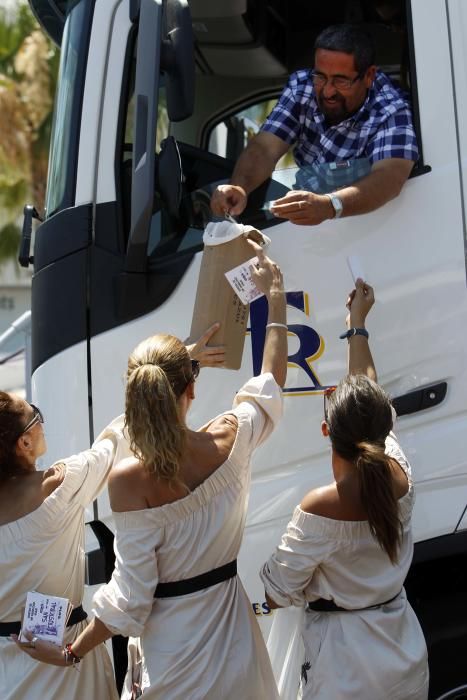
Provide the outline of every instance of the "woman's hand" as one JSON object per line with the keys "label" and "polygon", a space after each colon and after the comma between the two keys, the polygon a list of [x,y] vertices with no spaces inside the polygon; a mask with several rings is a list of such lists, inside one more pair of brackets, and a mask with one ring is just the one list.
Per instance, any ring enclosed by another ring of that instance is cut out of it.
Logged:
{"label": "woman's hand", "polygon": [[32,658],[38,661],[57,666],[66,667],[65,659],[62,647],[56,645],[45,641],[34,638],[33,634],[29,632],[25,632],[25,635],[29,641],[27,642],[20,642],[17,635],[11,635],[11,637],[18,647]]}
{"label": "woman's hand", "polygon": [[346,323],[348,328],[355,327],[364,327],[366,318],[375,301],[374,292],[373,288],[358,277],[356,281],[356,288],[350,292],[347,301],[346,306],[349,312],[346,318]]}
{"label": "woman's hand", "polygon": [[279,294],[284,294],[284,290],[283,277],[279,266],[265,255],[263,248],[253,240],[247,239],[249,244],[252,246],[258,259],[257,265],[251,267],[252,278],[259,290],[269,299]]}
{"label": "woman's hand", "polygon": [[211,338],[220,328],[220,323],[215,323],[194,343],[186,346],[190,357],[199,361],[201,367],[222,367],[225,361],[225,346],[216,346],[208,347],[208,343]]}

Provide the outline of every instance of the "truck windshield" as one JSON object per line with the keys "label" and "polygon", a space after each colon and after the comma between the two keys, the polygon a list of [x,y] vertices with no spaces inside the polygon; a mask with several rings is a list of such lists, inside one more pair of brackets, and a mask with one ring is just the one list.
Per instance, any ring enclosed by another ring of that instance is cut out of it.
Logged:
{"label": "truck windshield", "polygon": [[78,135],[81,118],[82,100],[93,5],[89,0],[81,0],[70,12],[66,21],[62,42],[59,75],[52,131],[46,201],[46,216],[50,216],[59,210],[72,206],[74,201],[77,161],[79,141]]}

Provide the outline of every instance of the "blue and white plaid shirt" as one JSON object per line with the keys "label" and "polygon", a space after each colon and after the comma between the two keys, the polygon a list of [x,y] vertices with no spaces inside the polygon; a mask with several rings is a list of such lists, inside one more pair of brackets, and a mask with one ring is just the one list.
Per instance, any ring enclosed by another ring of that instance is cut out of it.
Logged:
{"label": "blue and white plaid shirt", "polygon": [[276,105],[263,125],[262,130],[272,133],[290,145],[295,144],[294,156],[298,166],[343,161],[360,158],[368,158],[371,164],[387,158],[401,158],[414,161],[418,161],[418,150],[409,103],[401,90],[396,87],[384,73],[378,71],[365,101],[359,110],[349,118],[335,125],[328,125],[318,105],[309,70],[301,70],[292,74]]}

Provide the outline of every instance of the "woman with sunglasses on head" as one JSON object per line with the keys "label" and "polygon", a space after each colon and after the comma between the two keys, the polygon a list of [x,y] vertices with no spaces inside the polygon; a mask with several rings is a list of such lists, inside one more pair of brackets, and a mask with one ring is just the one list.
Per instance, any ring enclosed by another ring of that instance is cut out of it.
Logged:
{"label": "woman with sunglasses on head", "polygon": [[[87,655],[80,673],[64,673],[26,656],[12,641],[18,635],[27,593],[33,591],[68,598],[74,607],[65,634],[65,643],[71,643],[87,625],[87,616],[81,605],[84,591],[85,564],[84,551],[84,510],[105,486],[113,461],[129,454],[127,443],[122,437],[123,418],[115,420],[98,438],[92,448],[41,471],[36,468],[36,461],[47,452],[43,427],[43,418],[40,410],[17,395],[0,391],[0,700],[81,700],[85,698],[114,699],[118,698],[111,661],[103,644]],[[223,362],[223,348],[205,347],[208,340],[218,328],[217,323],[195,344],[189,347],[191,353],[202,360],[204,366],[215,366]]]}
{"label": "woman with sunglasses on head", "polygon": [[253,243],[259,262],[253,273],[258,286],[268,297],[269,313],[261,375],[248,381],[236,395],[233,408],[216,417],[197,432],[186,426],[186,415],[195,397],[197,366],[192,364],[183,344],[174,336],[158,335],[140,344],[128,359],[125,418],[134,456],[115,466],[109,481],[109,493],[116,526],[116,567],[110,583],[102,587],[94,597],[94,621],[72,644],[68,654],[39,642],[34,650],[26,649],[32,656],[61,666],[79,662],[97,644],[117,633],[140,638],[130,643],[130,665],[122,698],[143,696],[149,700],[201,699],[208,700],[274,700],[278,695],[267,651],[246,593],[236,575],[236,560],[242,539],[250,480],[250,461],[253,450],[267,438],[282,414],[282,387],[286,379],[287,337],[285,294],[280,269]]}
{"label": "woman with sunglasses on head", "polygon": [[65,677],[54,669],[25,656],[11,640],[19,633],[27,593],[34,590],[46,594],[68,598],[74,607],[65,632],[65,643],[71,642],[86,626],[86,614],[81,606],[84,589],[85,564],[84,555],[84,510],[104,486],[121,438],[121,426],[117,423],[110,426],[98,439],[91,449],[69,458],[43,471],[37,469],[36,460],[46,453],[46,442],[43,429],[43,418],[40,410],[17,395],[0,392],[0,697],[4,700],[50,700],[79,700],[93,697],[114,700],[118,697],[111,661],[103,645],[95,649],[89,659],[83,674],[71,674]]}
{"label": "woman with sunglasses on head", "polygon": [[[427,652],[422,630],[406,596],[403,586],[413,555],[411,524],[414,491],[409,464],[392,431],[393,411],[389,398],[378,384],[364,321],[374,302],[373,289],[359,279],[348,300],[347,333],[342,336],[348,338],[348,374],[325,399],[325,417],[321,433],[331,441],[333,483],[308,493],[296,509],[279,546],[260,571],[270,608],[294,606],[304,609],[301,633],[305,653],[301,676],[301,698],[317,700],[426,700],[428,692]],[[281,617],[274,621],[279,629]]]}

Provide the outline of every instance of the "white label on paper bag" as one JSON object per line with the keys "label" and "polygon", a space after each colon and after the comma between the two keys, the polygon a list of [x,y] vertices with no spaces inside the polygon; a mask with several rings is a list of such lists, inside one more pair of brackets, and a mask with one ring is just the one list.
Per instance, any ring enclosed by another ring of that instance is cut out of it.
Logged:
{"label": "white label on paper bag", "polygon": [[21,642],[28,642],[23,632],[28,631],[40,639],[42,639],[62,647],[66,623],[71,612],[72,607],[68,599],[60,597],[46,595],[33,591],[27,593],[26,605],[22,625],[20,639]]}
{"label": "white label on paper bag", "polygon": [[252,302],[263,295],[263,294],[257,287],[251,275],[251,266],[258,262],[257,256],[253,258],[225,273],[225,277],[240,299],[243,304],[248,304]]}

